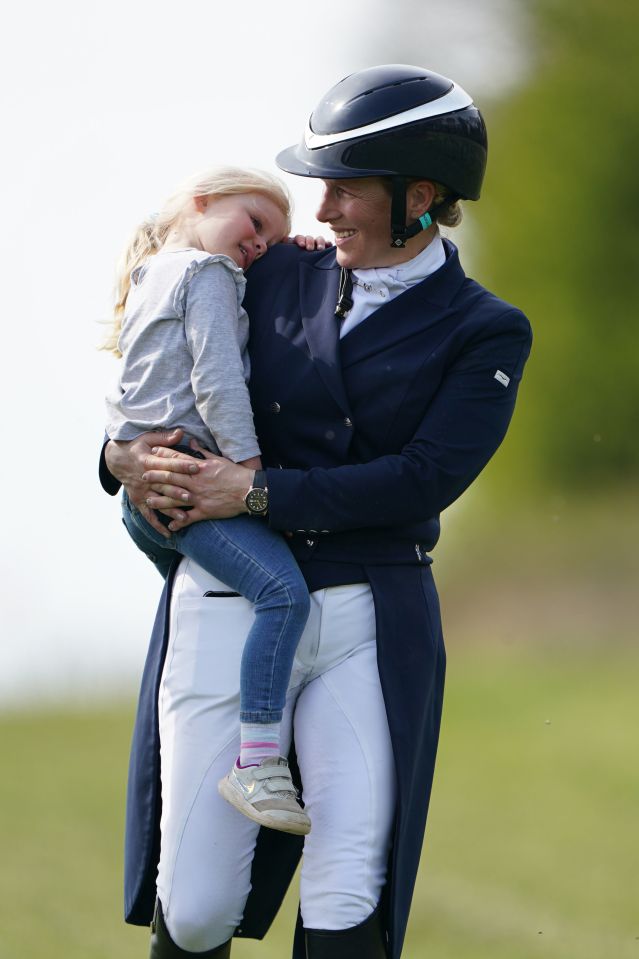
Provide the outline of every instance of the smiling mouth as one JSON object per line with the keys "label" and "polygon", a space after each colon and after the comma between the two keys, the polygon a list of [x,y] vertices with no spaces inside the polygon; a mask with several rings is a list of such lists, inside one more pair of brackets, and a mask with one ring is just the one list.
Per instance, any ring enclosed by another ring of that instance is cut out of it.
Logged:
{"label": "smiling mouth", "polygon": [[333,229],[336,245],[339,246],[357,234],[359,232],[356,230],[343,230],[345,229],[337,230]]}
{"label": "smiling mouth", "polygon": [[243,266],[244,270],[248,269],[252,262],[250,255],[246,248],[240,244],[239,249],[244,261]]}

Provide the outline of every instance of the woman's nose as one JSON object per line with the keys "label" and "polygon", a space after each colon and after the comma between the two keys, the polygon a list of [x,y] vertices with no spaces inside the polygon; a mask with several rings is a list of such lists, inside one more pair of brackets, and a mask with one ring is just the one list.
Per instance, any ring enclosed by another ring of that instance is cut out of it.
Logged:
{"label": "woman's nose", "polygon": [[325,189],[320,199],[320,202],[316,212],[316,217],[319,222],[332,222],[339,216],[339,212],[336,208],[335,202],[331,202],[331,196],[327,188]]}

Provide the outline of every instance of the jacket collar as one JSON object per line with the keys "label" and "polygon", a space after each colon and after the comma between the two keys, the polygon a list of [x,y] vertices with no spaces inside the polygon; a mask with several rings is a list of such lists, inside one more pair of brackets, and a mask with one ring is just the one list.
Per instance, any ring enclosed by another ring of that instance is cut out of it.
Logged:
{"label": "jacket collar", "polygon": [[[441,238],[446,256],[446,261],[442,267],[413,288],[420,291],[421,297],[427,302],[444,307],[448,306],[466,278],[460,263],[457,247],[446,238]],[[302,261],[302,265],[319,271],[332,270],[340,271],[336,261],[335,249],[331,249],[314,262]]]}
{"label": "jacket collar", "polygon": [[342,378],[342,367],[376,353],[380,353],[394,344],[445,318],[452,310],[450,305],[465,279],[456,247],[450,241],[443,239],[447,260],[441,268],[376,311],[339,342],[339,321],[334,315],[338,295],[339,271],[333,249],[317,259],[300,261],[300,299],[303,327],[315,365],[327,388],[343,411],[349,415],[348,402]]}

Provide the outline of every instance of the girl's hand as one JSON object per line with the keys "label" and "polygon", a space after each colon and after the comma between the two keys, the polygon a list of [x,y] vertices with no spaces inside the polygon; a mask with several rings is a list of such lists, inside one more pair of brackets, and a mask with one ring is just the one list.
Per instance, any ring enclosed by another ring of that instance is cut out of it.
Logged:
{"label": "girl's hand", "polygon": [[[171,449],[156,448],[147,459],[148,466],[142,478],[150,487],[153,492],[147,498],[146,505],[171,517],[169,531],[174,532],[200,520],[225,518],[248,512],[243,499],[253,483],[254,471],[202,449],[195,441],[191,441],[191,448],[201,453],[205,459],[189,461],[198,466],[194,472],[184,473],[182,461],[173,458]],[[179,508],[185,505],[192,507],[187,512]]]}
{"label": "girl's hand", "polygon": [[289,242],[297,244],[299,247],[308,251],[323,250],[333,245],[331,241],[320,236],[316,237],[298,234],[293,237],[289,237],[285,242]]}

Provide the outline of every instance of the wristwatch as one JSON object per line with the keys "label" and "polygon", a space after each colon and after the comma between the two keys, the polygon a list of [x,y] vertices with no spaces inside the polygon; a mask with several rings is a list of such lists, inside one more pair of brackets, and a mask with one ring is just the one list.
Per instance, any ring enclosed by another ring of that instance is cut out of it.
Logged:
{"label": "wristwatch", "polygon": [[265,470],[256,470],[254,477],[253,484],[244,498],[244,502],[250,515],[257,516],[266,516],[268,511],[268,490],[266,486],[267,475]]}

